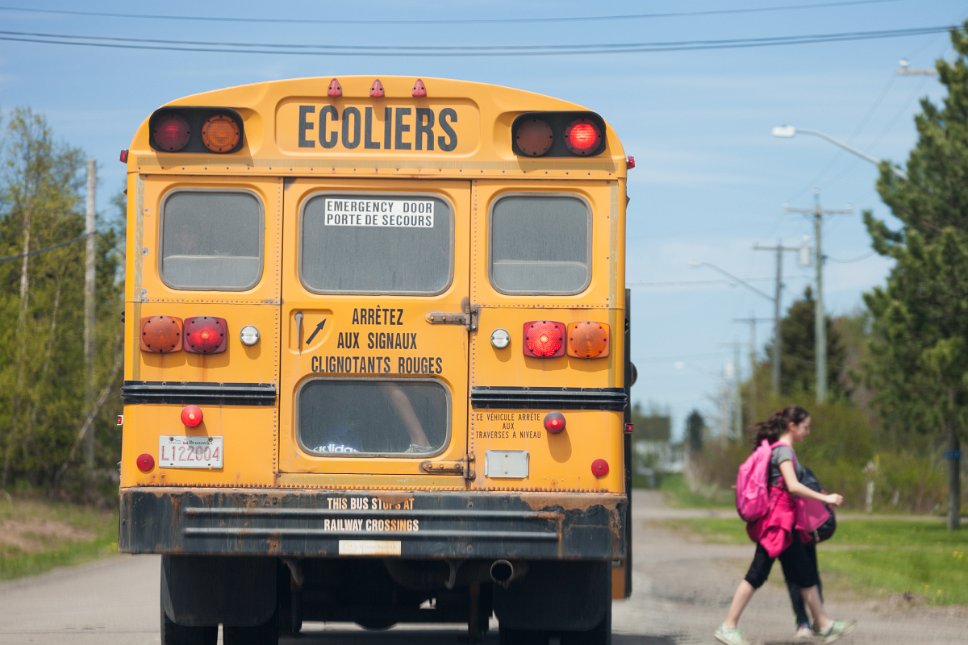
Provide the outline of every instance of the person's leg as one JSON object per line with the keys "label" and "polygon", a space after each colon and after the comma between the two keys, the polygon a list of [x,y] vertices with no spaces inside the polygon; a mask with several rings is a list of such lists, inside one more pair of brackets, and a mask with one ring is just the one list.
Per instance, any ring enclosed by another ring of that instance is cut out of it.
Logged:
{"label": "person's leg", "polygon": [[791,603],[796,619],[798,627],[811,624],[810,622],[801,593],[801,588],[794,581],[788,580],[786,582]]}
{"label": "person's leg", "polygon": [[744,579],[739,584],[735,592],[725,621],[722,626],[731,629],[736,628],[742,614],[756,590],[767,580],[774,561],[762,546],[757,544],[755,555]]}

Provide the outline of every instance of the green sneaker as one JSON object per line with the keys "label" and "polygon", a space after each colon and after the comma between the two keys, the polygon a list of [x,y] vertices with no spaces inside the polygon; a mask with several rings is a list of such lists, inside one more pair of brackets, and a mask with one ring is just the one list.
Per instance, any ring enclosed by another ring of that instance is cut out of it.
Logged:
{"label": "green sneaker", "polygon": [[826,644],[835,642],[843,636],[845,636],[853,632],[856,626],[856,621],[850,620],[846,621],[840,620],[833,620],[825,631],[819,632],[819,636],[823,638],[822,643]]}
{"label": "green sneaker", "polygon": [[728,628],[722,625],[715,631],[714,635],[717,640],[725,645],[751,645],[751,643],[744,638],[738,628]]}

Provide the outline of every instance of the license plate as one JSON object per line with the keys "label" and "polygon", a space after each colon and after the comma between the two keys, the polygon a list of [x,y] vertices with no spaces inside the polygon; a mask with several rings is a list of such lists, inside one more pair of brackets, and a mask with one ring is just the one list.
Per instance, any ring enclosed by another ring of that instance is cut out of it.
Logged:
{"label": "license plate", "polygon": [[180,436],[162,435],[160,438],[158,467],[169,468],[221,468],[223,463],[223,436]]}

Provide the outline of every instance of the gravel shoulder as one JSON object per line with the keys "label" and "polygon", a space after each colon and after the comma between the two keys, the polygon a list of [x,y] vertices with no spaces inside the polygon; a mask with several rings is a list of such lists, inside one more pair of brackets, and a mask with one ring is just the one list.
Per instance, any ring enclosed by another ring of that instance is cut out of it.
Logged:
{"label": "gravel shoulder", "polygon": [[[633,500],[635,553],[633,597],[614,606],[616,645],[649,645],[714,642],[712,634],[725,615],[734,590],[745,572],[753,553],[753,545],[705,544],[661,525],[660,520],[723,514],[718,511],[667,508],[658,492],[636,490]],[[916,605],[901,597],[873,599],[828,586],[825,590],[828,610],[832,616],[858,620],[857,632],[839,642],[858,644],[915,643],[919,645],[964,643],[968,632],[968,606],[942,608]],[[769,581],[754,597],[743,617],[741,627],[747,637],[757,644],[780,645],[802,642],[793,639],[793,618],[780,567],[776,565]],[[821,577],[824,571],[821,551]]]}

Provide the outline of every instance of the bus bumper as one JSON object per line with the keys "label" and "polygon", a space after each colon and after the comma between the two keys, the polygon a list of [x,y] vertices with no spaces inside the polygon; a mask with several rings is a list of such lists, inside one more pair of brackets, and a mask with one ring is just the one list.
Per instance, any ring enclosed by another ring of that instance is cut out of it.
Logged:
{"label": "bus bumper", "polygon": [[122,552],[197,555],[249,555],[291,557],[323,557],[375,556],[411,559],[510,558],[557,560],[623,560],[627,549],[625,524],[628,520],[628,503],[625,495],[590,493],[584,494],[352,491],[313,491],[142,487],[121,489],[119,547]]}

